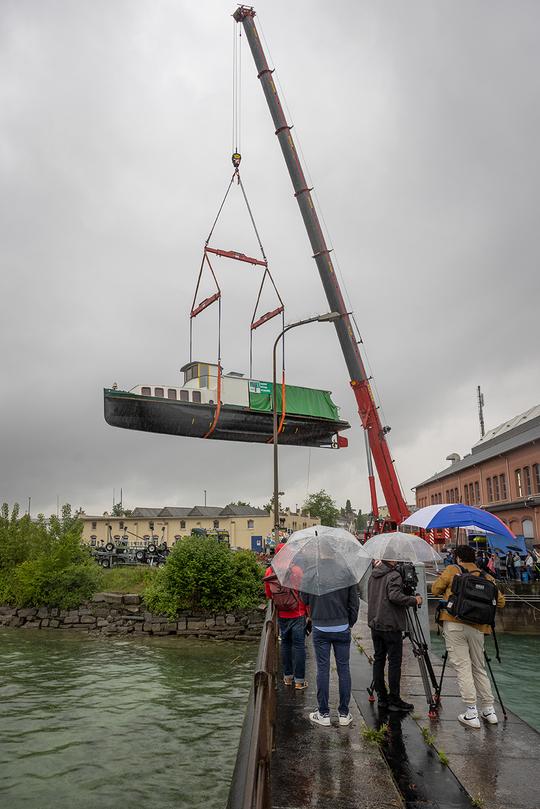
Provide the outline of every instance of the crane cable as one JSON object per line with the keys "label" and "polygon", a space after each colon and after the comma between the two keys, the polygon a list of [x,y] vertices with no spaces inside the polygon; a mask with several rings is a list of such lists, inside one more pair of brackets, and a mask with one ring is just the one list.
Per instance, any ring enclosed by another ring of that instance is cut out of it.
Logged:
{"label": "crane cable", "polygon": [[[282,329],[285,328],[284,304],[268,266],[268,261],[245,188],[242,182],[239,169],[241,158],[240,150],[241,142],[241,29],[234,24],[233,29],[232,111],[232,159],[234,170],[204,245],[203,255],[193,301],[190,320],[190,362],[193,362],[193,318],[214,302],[218,301],[218,342],[217,403],[213,420],[203,438],[209,438],[214,431],[219,418],[221,407],[222,374],[221,359],[221,326],[222,322],[221,291],[207,251],[216,252],[209,244],[232,187],[236,181],[240,188],[254,231],[263,260],[255,263],[264,265],[264,271],[259,290],[250,328],[250,379],[252,375],[253,355],[253,330],[279,313],[282,317]],[[256,315],[262,292],[267,277],[269,278],[280,304],[277,309],[256,320]],[[205,264],[207,263],[218,291],[214,295],[206,299],[197,308],[195,304]],[[285,347],[283,338],[282,353],[282,411],[278,432],[282,432],[285,416]],[[242,254],[231,255],[232,251],[229,251],[229,257],[236,257]],[[217,255],[223,255],[225,251],[220,251]],[[245,255],[241,260],[246,260]]]}

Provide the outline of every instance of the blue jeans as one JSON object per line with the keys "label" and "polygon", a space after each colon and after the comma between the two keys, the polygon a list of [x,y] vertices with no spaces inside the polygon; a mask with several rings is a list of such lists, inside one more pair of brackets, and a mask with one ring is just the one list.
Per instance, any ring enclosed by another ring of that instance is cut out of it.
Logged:
{"label": "blue jeans", "polygon": [[313,642],[317,663],[317,696],[319,713],[323,715],[329,715],[329,687],[330,665],[330,652],[333,647],[339,683],[339,705],[338,710],[339,714],[344,716],[348,714],[351,691],[351,678],[349,665],[351,636],[350,629],[340,632],[325,632],[313,627]]}
{"label": "blue jeans", "polygon": [[305,646],[305,616],[295,618],[279,618],[279,625],[281,640],[281,649],[283,673],[284,677],[289,677],[294,676],[295,682],[303,682],[305,678],[305,663],[306,659]]}

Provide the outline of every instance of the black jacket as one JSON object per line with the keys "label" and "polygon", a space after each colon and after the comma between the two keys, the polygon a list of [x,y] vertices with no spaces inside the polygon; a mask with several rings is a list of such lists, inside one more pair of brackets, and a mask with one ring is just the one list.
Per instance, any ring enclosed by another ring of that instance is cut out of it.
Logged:
{"label": "black jacket", "polygon": [[359,598],[357,584],[319,596],[308,593],[300,592],[301,599],[309,608],[309,614],[315,626],[335,626],[347,624],[351,627],[356,623],[359,609]]}
{"label": "black jacket", "polygon": [[416,596],[408,596],[403,591],[403,582],[400,573],[394,568],[383,562],[378,566],[374,568],[368,583],[368,624],[370,628],[382,631],[403,631],[406,627],[406,607],[416,605]]}

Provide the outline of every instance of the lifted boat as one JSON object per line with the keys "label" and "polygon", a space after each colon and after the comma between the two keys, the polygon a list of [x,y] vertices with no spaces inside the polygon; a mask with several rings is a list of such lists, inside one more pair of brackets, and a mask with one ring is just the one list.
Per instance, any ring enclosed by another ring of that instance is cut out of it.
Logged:
{"label": "lifted boat", "polygon": [[[116,388],[104,389],[104,412],[107,423],[116,427],[197,438],[266,443],[271,443],[273,435],[273,383],[246,378],[237,372],[219,375],[217,364],[190,362],[181,369],[184,374],[184,384],[180,387],[141,385],[125,391]],[[279,443],[301,446],[332,447],[346,447],[348,442],[338,433],[350,428],[350,423],[340,420],[338,410],[328,391],[285,385],[285,413],[282,412],[282,385],[277,390],[278,412],[280,416]],[[219,409],[217,403],[218,383],[221,389]]]}

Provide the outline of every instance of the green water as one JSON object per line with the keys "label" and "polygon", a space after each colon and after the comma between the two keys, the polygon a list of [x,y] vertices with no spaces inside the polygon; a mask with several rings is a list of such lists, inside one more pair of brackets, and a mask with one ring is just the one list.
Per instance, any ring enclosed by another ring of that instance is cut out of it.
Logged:
{"label": "green water", "polygon": [[197,807],[220,807],[225,804],[244,713],[256,651],[254,644],[219,644],[170,638],[117,640],[84,638],[71,633],[51,634],[42,631],[0,630],[0,806],[12,809],[155,809],[193,809]]}
{"label": "green water", "polygon": [[[496,661],[493,643],[489,638],[486,642],[486,650],[491,660],[492,669],[503,700],[506,706],[535,728],[540,731],[540,702],[538,698],[540,658],[540,635],[502,634],[498,636],[502,664]],[[436,633],[432,633],[433,652],[444,654],[444,641]]]}

